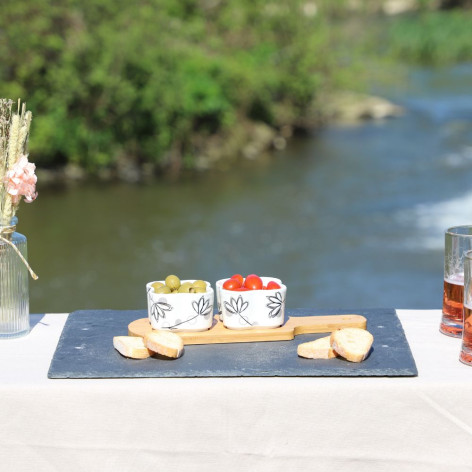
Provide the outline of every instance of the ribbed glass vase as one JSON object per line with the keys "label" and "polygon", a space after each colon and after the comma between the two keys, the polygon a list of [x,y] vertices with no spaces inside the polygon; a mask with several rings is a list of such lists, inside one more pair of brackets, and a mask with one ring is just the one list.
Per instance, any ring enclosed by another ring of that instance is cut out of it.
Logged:
{"label": "ribbed glass vase", "polygon": [[[30,330],[29,317],[29,305],[28,272],[25,265],[19,256],[9,244],[0,239],[0,338],[13,338],[22,336],[27,334]],[[27,257],[27,240],[25,236],[15,231],[18,219],[15,217],[9,222],[0,221],[0,236],[10,241],[15,245],[26,259]]]}

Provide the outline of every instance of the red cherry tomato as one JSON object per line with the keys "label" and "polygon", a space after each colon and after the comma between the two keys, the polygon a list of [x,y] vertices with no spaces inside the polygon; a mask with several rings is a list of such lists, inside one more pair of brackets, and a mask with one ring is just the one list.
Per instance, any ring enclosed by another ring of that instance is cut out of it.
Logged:
{"label": "red cherry tomato", "polygon": [[230,278],[232,279],[230,279],[226,280],[223,284],[223,288],[227,290],[235,290],[241,287],[239,280]]}
{"label": "red cherry tomato", "polygon": [[262,279],[258,276],[254,274],[252,274],[247,276],[244,283],[244,287],[245,287],[251,290],[260,290],[263,288],[263,284]]}
{"label": "red cherry tomato", "polygon": [[244,280],[243,276],[239,274],[236,274],[232,276],[231,279],[236,279],[240,282],[240,286],[243,286]]}
{"label": "red cherry tomato", "polygon": [[237,291],[249,291],[249,289],[245,287],[240,287],[233,290]]}
{"label": "red cherry tomato", "polygon": [[268,289],[267,286],[264,285],[262,288],[262,290],[267,290]]}
{"label": "red cherry tomato", "polygon": [[274,281],[270,281],[267,285],[267,289],[269,290],[274,289],[279,289],[282,287],[279,284]]}

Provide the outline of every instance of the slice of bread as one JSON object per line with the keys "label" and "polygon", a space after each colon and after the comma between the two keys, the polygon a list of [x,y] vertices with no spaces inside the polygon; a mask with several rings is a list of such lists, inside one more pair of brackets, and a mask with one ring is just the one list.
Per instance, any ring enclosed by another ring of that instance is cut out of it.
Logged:
{"label": "slice of bread", "polygon": [[153,353],[145,346],[144,341],[141,337],[129,336],[115,336],[113,339],[113,344],[115,349],[121,354],[126,357],[137,359],[144,359],[150,357]]}
{"label": "slice of bread", "polygon": [[366,330],[358,328],[345,328],[333,332],[330,336],[331,346],[339,355],[352,362],[361,362],[368,356],[373,342],[373,335]]}
{"label": "slice of bread", "polygon": [[330,340],[330,336],[325,336],[327,337],[320,338],[313,341],[300,344],[297,348],[297,354],[301,357],[312,359],[329,359],[337,356],[337,354],[331,347]]}
{"label": "slice of bread", "polygon": [[154,330],[145,334],[144,343],[147,347],[149,349],[154,352],[170,358],[177,358],[182,355],[184,346],[182,338],[176,334],[170,331],[160,330]]}

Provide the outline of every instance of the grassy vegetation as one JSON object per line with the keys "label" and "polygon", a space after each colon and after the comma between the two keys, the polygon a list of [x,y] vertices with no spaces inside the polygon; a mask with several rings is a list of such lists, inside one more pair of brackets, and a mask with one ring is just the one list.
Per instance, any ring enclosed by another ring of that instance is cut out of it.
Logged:
{"label": "grassy vegetation", "polygon": [[472,10],[465,10],[457,9],[445,11],[428,11],[409,16],[396,18],[392,21],[388,33],[388,41],[387,52],[397,60],[417,64],[441,65],[468,61],[472,61]]}

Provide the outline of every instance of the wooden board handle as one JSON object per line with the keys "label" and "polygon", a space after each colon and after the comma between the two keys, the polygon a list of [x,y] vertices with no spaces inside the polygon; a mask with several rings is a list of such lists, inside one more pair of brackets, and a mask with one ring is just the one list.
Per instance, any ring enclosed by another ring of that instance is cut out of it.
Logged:
{"label": "wooden board handle", "polygon": [[355,314],[344,314],[340,315],[318,316],[290,317],[283,327],[285,327],[293,330],[294,335],[320,333],[331,332],[341,327],[345,328],[349,327],[366,329],[367,325],[367,321],[365,317]]}

